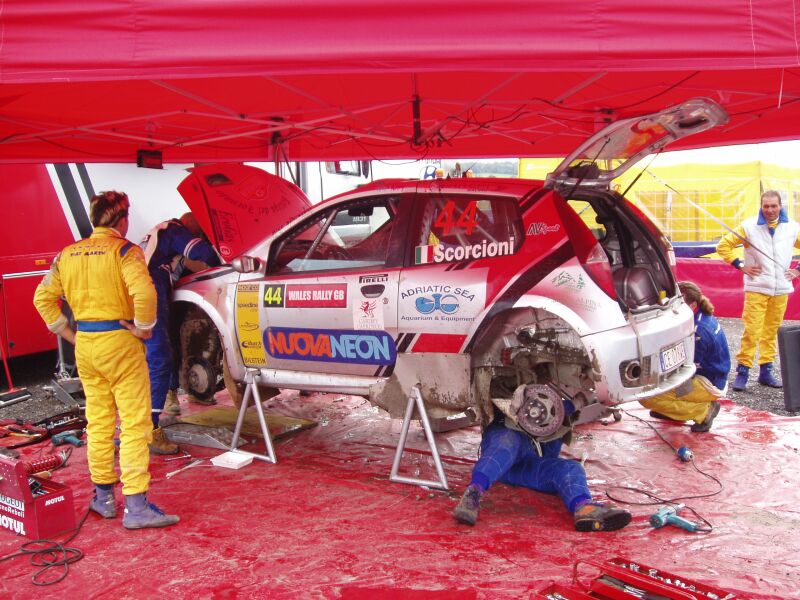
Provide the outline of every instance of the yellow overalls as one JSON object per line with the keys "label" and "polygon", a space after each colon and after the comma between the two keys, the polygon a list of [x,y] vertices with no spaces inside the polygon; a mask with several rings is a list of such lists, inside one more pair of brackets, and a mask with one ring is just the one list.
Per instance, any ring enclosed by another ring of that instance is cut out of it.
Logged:
{"label": "yellow overalls", "polygon": [[125,239],[113,228],[97,227],[91,236],[65,248],[53,263],[50,271],[36,289],[34,304],[50,330],[58,333],[67,323],[59,305],[60,296],[65,297],[77,321],[76,362],[85,393],[88,442],[88,464],[93,484],[113,484],[118,480],[114,467],[114,434],[118,411],[120,418],[120,478],[125,496],[147,492],[150,477],[148,444],[152,434],[149,382],[144,343],[119,324],[119,320],[133,321],[137,326],[146,329],[154,325],[156,317],[156,294],[140,248]]}

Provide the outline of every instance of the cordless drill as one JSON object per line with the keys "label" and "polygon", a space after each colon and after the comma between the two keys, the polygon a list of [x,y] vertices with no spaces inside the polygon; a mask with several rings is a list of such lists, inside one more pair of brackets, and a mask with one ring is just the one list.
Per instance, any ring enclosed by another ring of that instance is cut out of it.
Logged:
{"label": "cordless drill", "polygon": [[77,447],[83,446],[83,442],[80,438],[84,435],[82,430],[75,429],[73,430],[69,430],[57,433],[52,436],[52,445],[57,446],[62,445],[67,443]]}
{"label": "cordless drill", "polygon": [[679,510],[684,508],[684,504],[680,504],[673,506],[664,506],[658,509],[656,513],[650,516],[649,520],[650,524],[653,528],[660,528],[669,524],[679,527],[690,532],[694,532],[698,530],[698,525],[679,516],[678,515]]}

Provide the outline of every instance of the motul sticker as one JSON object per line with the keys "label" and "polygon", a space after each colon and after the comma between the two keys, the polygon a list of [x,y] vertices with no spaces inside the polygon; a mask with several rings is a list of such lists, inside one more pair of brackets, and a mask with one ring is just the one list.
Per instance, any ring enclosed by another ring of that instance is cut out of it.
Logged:
{"label": "motul sticker", "polygon": [[0,515],[0,527],[6,528],[15,533],[25,536],[26,534],[24,526],[24,522],[16,519],[11,518],[5,515]]}

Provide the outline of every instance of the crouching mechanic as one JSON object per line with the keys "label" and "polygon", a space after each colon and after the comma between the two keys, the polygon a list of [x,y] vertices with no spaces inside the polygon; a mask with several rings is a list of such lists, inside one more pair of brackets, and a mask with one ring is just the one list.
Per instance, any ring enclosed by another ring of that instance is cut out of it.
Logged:
{"label": "crouching mechanic", "polygon": [[[150,338],[145,341],[150,378],[152,410],[153,440],[150,446],[151,451],[158,454],[173,454],[178,452],[178,446],[168,441],[159,425],[159,419],[162,411],[173,416],[181,413],[177,397],[178,377],[170,333],[169,317],[172,286],[185,272],[195,272],[222,263],[212,245],[201,237],[202,231],[193,215],[190,211],[179,219],[173,219],[159,224],[146,235],[141,243],[150,274],[157,293],[157,321]],[[200,403],[199,399],[193,397],[193,401]]]}
{"label": "crouching mechanic", "polygon": [[[114,518],[117,513],[114,486],[118,479],[114,468],[115,456],[114,436],[118,412],[120,424],[119,464],[125,505],[123,527],[130,529],[170,526],[180,521],[177,516],[164,514],[157,506],[148,502],[146,495],[150,481],[148,444],[152,431],[150,419],[149,382],[143,340],[149,337],[156,320],[156,295],[140,248],[124,238],[128,229],[128,196],[119,192],[103,192],[90,200],[90,221],[95,228],[91,236],[66,247],[55,259],[50,270],[35,291],[34,304],[50,330],[74,344],[77,366],[85,394],[88,443],[88,466],[96,491],[89,508],[105,518]],[[64,295],[78,324],[76,334],[59,308],[59,300]]]}
{"label": "crouching mechanic", "polygon": [[[495,418],[482,434],[480,457],[473,469],[470,483],[454,512],[455,520],[466,524],[476,525],[481,497],[498,481],[509,484],[559,496],[573,516],[575,529],[582,532],[619,530],[631,521],[631,513],[613,505],[593,501],[582,465],[577,461],[559,457],[563,441],[562,437],[539,444],[526,433],[513,415],[516,411],[513,402],[510,409],[504,407],[503,412],[495,407]],[[571,401],[565,401],[565,412],[568,418],[575,411]]]}
{"label": "crouching mechanic", "polygon": [[649,408],[651,417],[675,421],[695,421],[690,430],[697,433],[708,431],[720,410],[718,399],[724,395],[727,387],[727,380],[731,365],[728,343],[724,332],[714,316],[714,306],[695,283],[685,281],[678,284],[684,300],[694,313],[695,329],[695,361],[697,368],[695,375],[685,384],[676,389],[647,400],[640,401],[642,405]]}

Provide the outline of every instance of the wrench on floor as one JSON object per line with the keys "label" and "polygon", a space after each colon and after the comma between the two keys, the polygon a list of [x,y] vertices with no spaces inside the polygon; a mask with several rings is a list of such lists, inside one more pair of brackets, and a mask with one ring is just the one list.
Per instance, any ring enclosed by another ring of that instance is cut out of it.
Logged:
{"label": "wrench on floor", "polygon": [[170,478],[175,475],[185,470],[196,466],[203,462],[204,459],[200,458],[191,461],[179,468],[166,474],[166,478]]}

